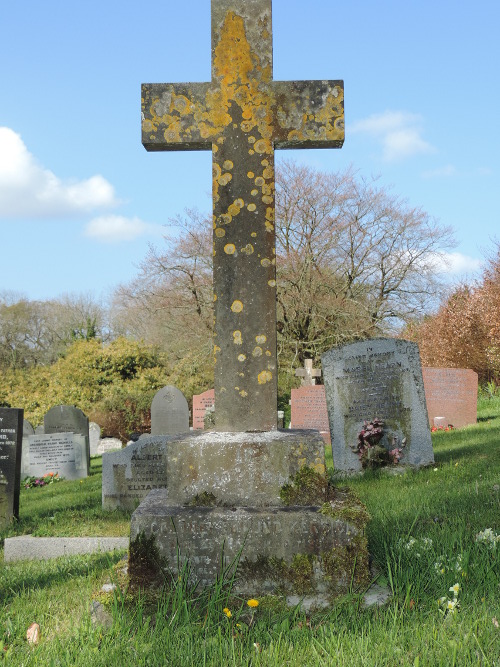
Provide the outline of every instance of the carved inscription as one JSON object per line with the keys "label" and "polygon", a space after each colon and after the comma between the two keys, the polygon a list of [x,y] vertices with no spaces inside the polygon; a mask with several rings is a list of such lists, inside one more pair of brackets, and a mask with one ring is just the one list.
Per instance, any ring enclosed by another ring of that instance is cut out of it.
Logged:
{"label": "carved inscription", "polygon": [[68,432],[28,436],[29,447],[28,466],[29,475],[38,477],[50,472],[57,473],[67,479],[77,479],[87,476],[87,462],[86,437],[79,434]]}
{"label": "carved inscription", "polygon": [[343,372],[339,372],[334,379],[340,383],[348,398],[344,405],[346,410],[344,418],[356,421],[370,420],[379,417],[386,421],[399,421],[405,413],[409,413],[410,409],[402,400],[403,395],[402,388],[403,381],[402,374],[409,371],[398,361],[394,360],[394,354],[390,353],[373,354],[368,357],[360,355],[349,358],[344,365]]}

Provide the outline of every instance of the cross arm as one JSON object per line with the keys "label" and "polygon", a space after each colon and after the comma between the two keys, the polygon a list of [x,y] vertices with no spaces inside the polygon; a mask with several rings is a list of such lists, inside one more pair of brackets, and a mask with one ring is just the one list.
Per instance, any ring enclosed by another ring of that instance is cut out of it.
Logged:
{"label": "cross arm", "polygon": [[319,80],[317,81],[273,81],[273,89],[276,106],[276,124],[275,147],[280,148],[341,148],[344,141],[344,95],[343,80]]}
{"label": "cross arm", "polygon": [[209,118],[207,103],[211,83],[176,83],[174,84],[142,84],[141,90],[142,126],[142,142],[147,151],[194,150],[210,150],[212,146],[212,136],[215,131],[212,123]]}

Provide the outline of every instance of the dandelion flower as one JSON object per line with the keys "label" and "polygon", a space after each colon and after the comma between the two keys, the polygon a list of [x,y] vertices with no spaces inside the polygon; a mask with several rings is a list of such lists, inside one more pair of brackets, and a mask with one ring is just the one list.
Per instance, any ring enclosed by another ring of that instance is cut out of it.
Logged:
{"label": "dandelion flower", "polygon": [[223,613],[228,617],[226,618],[231,618],[232,614],[230,610],[227,607],[223,609]]}
{"label": "dandelion flower", "polygon": [[250,599],[247,601],[247,605],[251,608],[256,608],[259,604],[258,600],[254,599]]}

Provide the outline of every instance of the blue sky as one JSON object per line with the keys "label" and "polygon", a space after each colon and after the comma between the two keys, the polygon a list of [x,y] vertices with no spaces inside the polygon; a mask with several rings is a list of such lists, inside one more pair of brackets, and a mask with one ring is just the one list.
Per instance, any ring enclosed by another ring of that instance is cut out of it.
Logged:
{"label": "blue sky", "polygon": [[[206,81],[210,78],[210,0],[193,0],[178,4],[167,0],[150,5],[134,0],[43,0],[27,0],[22,3],[2,2],[0,37],[0,290],[16,290],[31,299],[47,299],[66,293],[90,292],[105,297],[117,284],[133,279],[150,243],[160,244],[171,219],[188,208],[211,211],[211,153],[146,153],[140,142],[140,82]],[[494,236],[500,240],[499,187],[500,182],[499,83],[499,47],[500,3],[496,0],[477,0],[473,5],[459,0],[353,0],[344,3],[325,0],[273,0],[274,79],[345,79],[346,141],[342,150],[280,151],[277,159],[290,158],[321,170],[334,171],[353,165],[362,175],[379,175],[379,182],[454,229],[458,246],[450,249],[450,279],[475,273]]]}

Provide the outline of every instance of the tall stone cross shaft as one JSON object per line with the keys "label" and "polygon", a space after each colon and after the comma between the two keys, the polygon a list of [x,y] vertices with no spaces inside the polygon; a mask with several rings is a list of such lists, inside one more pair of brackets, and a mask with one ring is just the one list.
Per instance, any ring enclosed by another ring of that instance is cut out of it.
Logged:
{"label": "tall stone cross shaft", "polygon": [[341,148],[344,138],[343,81],[272,81],[272,45],[271,0],[212,0],[212,82],[205,83],[142,84],[142,142],[148,151],[185,150],[212,150],[213,182],[215,349],[215,418],[218,431],[258,431],[277,429],[276,273],[275,261],[274,148]]}

